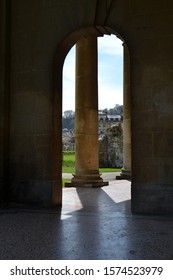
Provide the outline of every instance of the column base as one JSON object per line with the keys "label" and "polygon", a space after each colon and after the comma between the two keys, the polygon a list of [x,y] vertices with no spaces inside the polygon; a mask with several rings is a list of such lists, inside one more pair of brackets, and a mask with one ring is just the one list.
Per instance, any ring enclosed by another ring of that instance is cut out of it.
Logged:
{"label": "column base", "polygon": [[121,175],[116,176],[116,179],[119,180],[123,179],[127,180],[131,180],[132,174],[131,175],[131,170],[126,169],[122,169],[121,173],[119,174]]}
{"label": "column base", "polygon": [[71,181],[70,183],[65,183],[65,187],[76,187],[93,188],[97,188],[109,185],[109,182],[104,182],[102,178],[100,176],[102,175],[97,171],[93,170],[85,171],[81,170],[83,171],[78,171],[74,174],[72,175],[74,176]]}

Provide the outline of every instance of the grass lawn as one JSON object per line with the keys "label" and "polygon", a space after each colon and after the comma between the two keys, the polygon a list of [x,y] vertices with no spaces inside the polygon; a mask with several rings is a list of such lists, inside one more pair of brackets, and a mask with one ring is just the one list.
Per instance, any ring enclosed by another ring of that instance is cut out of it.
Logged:
{"label": "grass lawn", "polygon": [[72,180],[65,178],[63,178],[62,180],[62,184],[63,188],[66,182],[70,182]]}
{"label": "grass lawn", "polygon": [[63,167],[74,167],[75,163],[75,154],[68,154],[64,153],[63,156],[63,165],[62,163]]}
{"label": "grass lawn", "polygon": [[[101,173],[110,172],[120,172],[121,170],[121,168],[99,168],[99,170]],[[65,173],[74,173],[75,169],[74,167],[63,166],[62,168],[62,172]]]}
{"label": "grass lawn", "polygon": [[[63,161],[62,172],[65,173],[74,173],[75,169],[75,155],[74,151],[66,151],[65,153],[64,151],[63,157]],[[121,170],[121,168],[99,168],[100,172],[100,173],[111,172],[120,172]]]}
{"label": "grass lawn", "polygon": [[101,173],[112,172],[121,172],[121,168],[99,168],[99,170]]}
{"label": "grass lawn", "polygon": [[62,173],[74,173],[75,167],[73,166],[69,167],[71,166],[62,166]]}

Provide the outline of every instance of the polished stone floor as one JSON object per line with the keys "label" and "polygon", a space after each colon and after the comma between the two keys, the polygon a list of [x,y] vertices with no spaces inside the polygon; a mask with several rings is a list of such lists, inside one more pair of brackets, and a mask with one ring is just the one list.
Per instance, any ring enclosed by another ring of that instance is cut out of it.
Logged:
{"label": "polished stone floor", "polygon": [[130,210],[130,182],[124,180],[116,181],[111,179],[109,185],[100,189],[65,188],[63,192],[63,206],[61,210],[23,209],[0,209],[0,259],[60,259],[66,260],[71,259],[75,260],[82,259],[86,260],[115,259],[129,260],[140,259],[173,259],[173,217],[137,215],[132,214]]}

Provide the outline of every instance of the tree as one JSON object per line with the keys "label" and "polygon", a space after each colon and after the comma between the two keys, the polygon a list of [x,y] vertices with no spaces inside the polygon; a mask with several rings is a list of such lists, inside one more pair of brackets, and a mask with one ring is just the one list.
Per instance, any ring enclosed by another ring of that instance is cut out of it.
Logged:
{"label": "tree", "polygon": [[70,119],[74,118],[75,114],[76,113],[72,110],[66,110],[66,112],[65,110],[63,114],[64,118]]}
{"label": "tree", "polygon": [[70,129],[74,129],[75,123],[75,112],[71,110],[68,110],[64,111],[62,119],[62,127],[65,128]]}
{"label": "tree", "polygon": [[123,105],[116,104],[114,108],[117,113],[117,114],[122,115],[123,113]]}

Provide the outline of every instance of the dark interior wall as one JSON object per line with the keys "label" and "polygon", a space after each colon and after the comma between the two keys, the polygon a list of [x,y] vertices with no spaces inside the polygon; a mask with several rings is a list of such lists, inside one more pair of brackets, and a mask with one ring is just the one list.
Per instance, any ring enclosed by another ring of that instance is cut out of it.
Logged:
{"label": "dark interior wall", "polygon": [[1,44],[0,49],[0,202],[2,203],[6,201],[9,184],[8,178],[9,162],[9,137],[10,115],[10,103],[9,99],[10,93],[10,1],[0,0],[0,40]]}
{"label": "dark interior wall", "polygon": [[4,143],[3,139],[4,135],[4,107],[3,109],[4,101],[4,93],[5,89],[4,82],[4,68],[5,64],[4,59],[5,48],[4,44],[5,26],[5,1],[0,1],[0,41],[3,42],[0,49],[0,62],[1,60],[0,67],[0,200],[2,203],[3,197],[2,199],[3,193],[2,195],[3,183],[3,169],[4,171],[3,164],[4,163],[3,156],[3,147]]}
{"label": "dark interior wall", "polygon": [[135,51],[133,54],[131,67],[132,73],[132,152],[133,159],[132,164],[133,169],[132,194],[132,208],[134,212],[149,213],[172,213],[173,181],[172,171],[173,163],[172,135],[173,127],[172,117],[173,111],[173,56],[172,52],[173,40],[172,32],[173,20],[173,4],[169,1],[164,2],[158,1],[147,1],[140,6],[137,1],[133,1],[136,15],[133,22],[139,18],[142,20],[135,29],[135,32],[141,34],[134,39]]}

